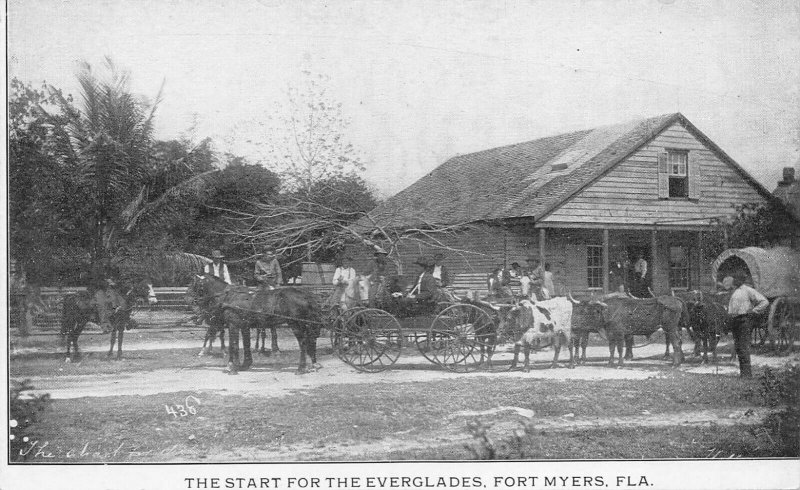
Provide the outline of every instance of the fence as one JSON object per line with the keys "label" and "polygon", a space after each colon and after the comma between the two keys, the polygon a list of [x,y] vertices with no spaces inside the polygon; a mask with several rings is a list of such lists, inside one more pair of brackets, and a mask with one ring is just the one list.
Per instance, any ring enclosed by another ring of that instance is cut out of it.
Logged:
{"label": "fence", "polygon": [[[152,306],[145,301],[136,304],[133,309],[132,316],[139,328],[169,328],[194,325],[192,318],[192,310],[186,299],[187,287],[160,287],[154,288],[158,302]],[[85,287],[65,287],[63,288],[41,288],[40,296],[44,307],[42,311],[35,312],[32,316],[32,323],[29,334],[59,334],[61,327],[64,297],[70,294],[86,291]],[[9,327],[13,334],[18,334],[20,325],[25,319],[25,294],[12,294],[9,298]],[[332,289],[332,285],[314,285],[310,286],[298,286],[305,290],[309,290],[321,299],[327,298]],[[248,288],[254,291],[258,288]]]}

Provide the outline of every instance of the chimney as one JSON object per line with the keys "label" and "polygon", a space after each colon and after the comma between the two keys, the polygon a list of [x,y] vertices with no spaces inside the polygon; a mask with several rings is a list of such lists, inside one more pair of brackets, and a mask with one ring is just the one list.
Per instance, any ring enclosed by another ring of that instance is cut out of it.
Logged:
{"label": "chimney", "polygon": [[779,186],[789,186],[795,182],[795,169],[792,167],[783,167],[783,180],[778,183]]}

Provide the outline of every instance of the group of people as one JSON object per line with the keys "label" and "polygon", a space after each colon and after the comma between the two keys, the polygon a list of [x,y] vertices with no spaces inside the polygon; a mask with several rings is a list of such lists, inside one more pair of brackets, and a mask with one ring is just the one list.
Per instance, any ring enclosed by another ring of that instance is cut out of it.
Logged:
{"label": "group of people", "polygon": [[[509,270],[501,265],[496,267],[489,275],[487,279],[487,287],[490,298],[510,298],[515,296],[535,300],[547,300],[556,294],[550,263],[542,264],[540,258],[530,257],[527,260],[527,267],[523,268],[518,262],[513,262]],[[516,294],[510,287],[513,277],[519,280],[519,290]]]}
{"label": "group of people", "polygon": [[[255,264],[254,271],[254,277],[259,286],[268,289],[273,289],[283,284],[283,277],[280,263],[279,263],[275,249],[271,247],[267,247],[259,257]],[[212,251],[212,262],[205,265],[203,272],[221,279],[228,284],[233,284],[231,276],[227,265],[225,262],[225,255],[219,250]]]}
{"label": "group of people", "polygon": [[345,310],[357,304],[375,304],[376,299],[389,299],[398,304],[409,306],[413,304],[433,304],[440,296],[442,288],[447,287],[450,283],[449,273],[446,266],[442,263],[444,258],[443,254],[436,254],[432,258],[423,256],[416,259],[415,264],[420,268],[413,286],[408,292],[400,277],[396,276],[390,277],[388,273],[387,252],[381,249],[375,251],[373,260],[362,275],[358,274],[353,266],[353,258],[348,255],[341,256],[333,277],[334,291],[332,296],[333,302],[339,305],[341,309]]}

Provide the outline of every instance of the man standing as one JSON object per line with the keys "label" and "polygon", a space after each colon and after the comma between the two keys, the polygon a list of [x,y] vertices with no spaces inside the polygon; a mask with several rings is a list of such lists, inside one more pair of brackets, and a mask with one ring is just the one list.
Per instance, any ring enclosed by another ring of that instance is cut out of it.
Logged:
{"label": "man standing", "polygon": [[352,257],[345,255],[340,259],[340,263],[334,272],[333,281],[335,288],[333,293],[334,299],[339,305],[342,310],[346,310],[356,304],[357,299],[356,295],[357,277],[356,271],[352,266]]}
{"label": "man standing", "polygon": [[282,271],[274,249],[268,246],[261,258],[257,260],[255,265],[254,276],[260,287],[266,288],[271,290],[283,284]]}
{"label": "man standing", "polygon": [[644,257],[637,256],[633,266],[633,284],[634,286],[631,291],[634,295],[640,298],[652,297],[650,291],[649,284],[647,280],[648,264]]}
{"label": "man standing", "polygon": [[542,292],[545,299],[549,299],[556,296],[555,288],[553,278],[553,274],[550,269],[551,269],[550,263],[545,263],[543,278],[543,283]]}
{"label": "man standing", "polygon": [[530,270],[529,276],[531,280],[530,286],[531,294],[534,295],[536,300],[545,300],[542,289],[544,286],[544,271],[540,259],[536,257],[529,257],[527,260]]}
{"label": "man standing", "polygon": [[213,262],[205,265],[204,270],[205,274],[210,274],[216,277],[223,279],[226,284],[232,284],[231,278],[227,266],[224,262],[225,257],[220,250],[214,250],[212,253],[212,258]]}
{"label": "man standing", "polygon": [[731,296],[728,306],[728,312],[730,319],[730,326],[734,339],[735,350],[739,360],[740,368],[740,376],[744,378],[752,378],[750,359],[750,346],[751,330],[755,321],[758,321],[760,315],[764,313],[769,305],[768,300],[760,293],[745,284],[746,276],[743,271],[736,271],[733,276],[733,284],[735,289]]}
{"label": "man standing", "polygon": [[368,299],[371,306],[376,306],[376,301],[380,301],[385,297],[386,281],[388,273],[387,259],[388,253],[384,250],[380,248],[374,252],[374,259],[365,273],[369,283]]}

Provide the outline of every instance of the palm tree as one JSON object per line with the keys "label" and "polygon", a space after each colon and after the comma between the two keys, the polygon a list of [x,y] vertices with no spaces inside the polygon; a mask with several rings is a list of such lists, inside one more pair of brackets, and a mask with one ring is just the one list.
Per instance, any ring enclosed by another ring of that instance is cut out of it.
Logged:
{"label": "palm tree", "polygon": [[160,99],[160,92],[152,102],[131,94],[129,72],[118,69],[110,58],[106,57],[104,65],[108,73],[105,77],[98,76],[89,63],[83,62],[77,75],[80,88],[80,108],[76,108],[55,89],[50,89],[66,119],[66,124],[53,125],[55,129],[64,133],[64,142],[58,150],[58,156],[73,169],[73,176],[87,198],[92,232],[90,252],[93,264],[103,264],[112,255],[120,235],[135,207],[141,204],[146,191],[143,186],[149,162],[152,157],[154,115]]}

